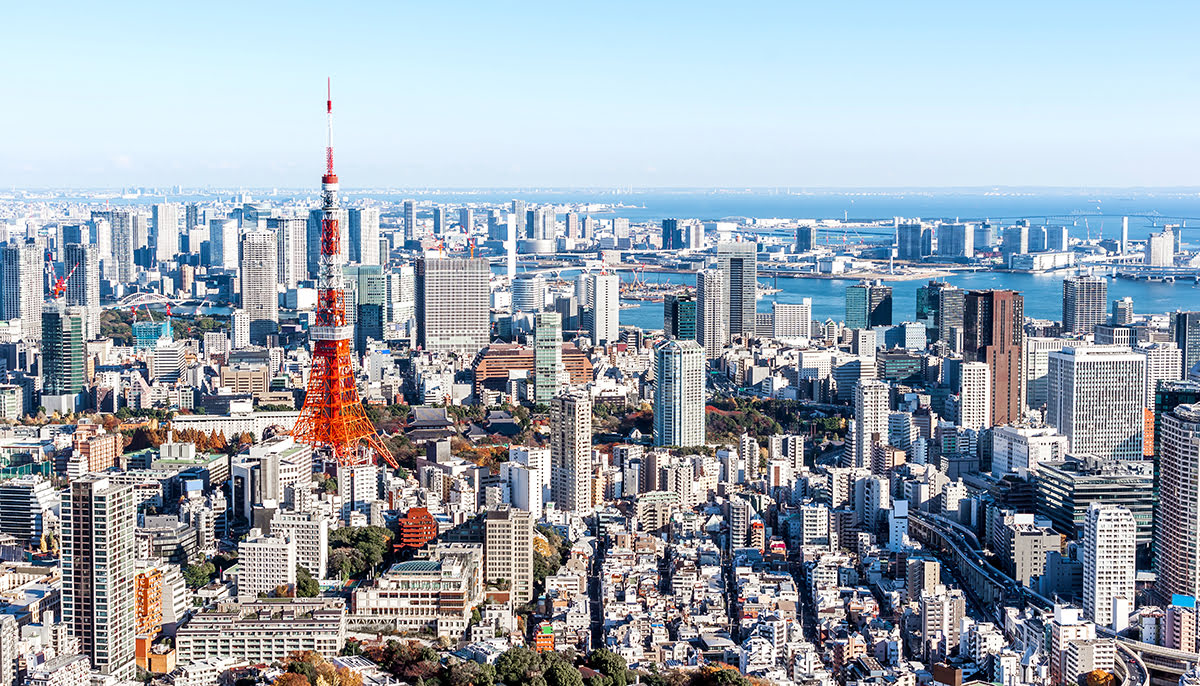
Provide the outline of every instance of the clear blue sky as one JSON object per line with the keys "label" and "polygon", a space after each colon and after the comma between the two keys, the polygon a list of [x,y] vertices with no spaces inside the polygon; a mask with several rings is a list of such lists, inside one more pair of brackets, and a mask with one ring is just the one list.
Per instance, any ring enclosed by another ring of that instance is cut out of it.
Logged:
{"label": "clear blue sky", "polygon": [[326,4],[242,2],[75,4],[25,2],[6,5],[2,66],[7,93],[0,144],[0,186],[242,185],[315,186],[322,165],[324,78],[333,76],[337,168],[346,186],[886,186],[1017,185],[1200,186],[1200,62],[1195,49],[1200,3],[616,2],[331,2]]}

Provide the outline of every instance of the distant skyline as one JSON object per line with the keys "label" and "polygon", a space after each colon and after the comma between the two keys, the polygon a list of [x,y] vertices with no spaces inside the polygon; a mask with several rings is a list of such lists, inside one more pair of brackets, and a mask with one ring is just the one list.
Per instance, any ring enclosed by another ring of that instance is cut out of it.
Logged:
{"label": "distant skyline", "polygon": [[1191,52],[1200,9],[1195,3],[830,4],[622,3],[593,4],[523,3],[136,4],[112,6],[21,4],[6,8],[6,136],[0,144],[0,187],[240,186],[293,188],[315,186],[322,168],[324,79],[333,77],[337,169],[346,187],[508,188],[683,187],[935,188],[940,187],[1200,187],[1200,133],[1194,119],[1200,104],[1200,63]]}

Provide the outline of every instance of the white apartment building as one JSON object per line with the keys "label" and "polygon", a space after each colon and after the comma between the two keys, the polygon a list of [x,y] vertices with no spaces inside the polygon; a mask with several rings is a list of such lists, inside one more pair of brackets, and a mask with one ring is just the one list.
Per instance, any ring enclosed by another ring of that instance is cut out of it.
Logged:
{"label": "white apartment building", "polygon": [[965,428],[980,430],[986,428],[989,424],[991,413],[991,386],[990,381],[991,375],[989,366],[983,362],[966,362],[961,365],[960,406],[959,425]]}
{"label": "white apartment building", "polygon": [[272,535],[291,539],[295,546],[297,564],[304,568],[316,579],[324,578],[328,564],[328,536],[330,525],[329,519],[316,512],[278,511],[272,519],[270,526]]}
{"label": "white apartment building", "polygon": [[231,659],[240,664],[270,663],[283,660],[296,651],[313,651],[327,658],[336,656],[344,645],[347,615],[340,600],[295,598],[286,603],[264,603],[250,602],[198,613],[178,629],[176,637],[177,662],[181,667],[201,661]]}
{"label": "white apartment building", "polygon": [[1086,516],[1082,542],[1084,615],[1099,625],[1112,626],[1114,618],[1114,599],[1123,598],[1132,606],[1134,600],[1136,523],[1131,512],[1122,506],[1092,502]]}
{"label": "white apartment building", "polygon": [[264,535],[260,529],[252,529],[245,540],[238,544],[238,566],[237,589],[239,599],[246,601],[254,600],[261,594],[270,594],[279,586],[297,584],[297,550],[295,541],[290,537],[270,535]]}
{"label": "white apartment building", "polygon": [[694,447],[704,445],[706,438],[705,409],[704,350],[695,340],[672,340],[659,345],[655,351],[655,406],[653,430],[654,445],[660,446]]}
{"label": "white apartment building", "polygon": [[857,384],[854,391],[855,427],[854,465],[859,467],[868,466],[870,462],[871,446],[874,441],[886,441],[888,436],[889,404],[889,388],[886,383],[872,380],[864,380]]}
{"label": "white apartment building", "polygon": [[552,496],[558,508],[567,511],[586,512],[591,510],[592,436],[592,405],[590,396],[584,392],[567,392],[554,399],[550,405],[551,429],[550,435],[552,464]]}
{"label": "white apartment building", "polygon": [[1064,459],[1069,451],[1069,440],[1051,427],[1029,427],[1001,426],[993,428],[992,474],[998,477],[1021,470],[1036,471],[1038,464],[1048,461],[1059,461]]}

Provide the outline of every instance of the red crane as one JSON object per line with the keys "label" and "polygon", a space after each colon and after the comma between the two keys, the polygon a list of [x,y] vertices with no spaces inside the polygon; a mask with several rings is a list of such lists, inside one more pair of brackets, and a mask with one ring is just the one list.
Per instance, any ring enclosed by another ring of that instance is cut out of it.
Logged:
{"label": "red crane", "polygon": [[71,278],[78,267],[80,263],[78,261],[70,270],[65,277],[57,277],[52,287],[52,299],[57,300],[65,293],[67,283]]}

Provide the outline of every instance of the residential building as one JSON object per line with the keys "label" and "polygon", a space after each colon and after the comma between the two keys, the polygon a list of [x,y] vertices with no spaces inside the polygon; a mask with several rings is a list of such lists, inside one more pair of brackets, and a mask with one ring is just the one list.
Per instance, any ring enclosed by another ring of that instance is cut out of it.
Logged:
{"label": "residential building", "polygon": [[534,559],[534,518],[530,512],[502,504],[487,511],[485,516],[484,579],[487,584],[506,582],[515,606],[533,600],[534,577],[533,573]]}
{"label": "residential building", "polygon": [[1173,595],[1200,596],[1200,512],[1200,405],[1182,404],[1162,414],[1158,458],[1156,529],[1154,548],[1156,570],[1158,575],[1156,591],[1160,599],[1170,599]]}
{"label": "residential building", "polygon": [[724,275],[723,271],[710,269],[697,272],[696,339],[704,349],[706,359],[710,360],[719,357],[723,348],[729,340],[724,314],[727,308],[725,297]]}
{"label": "residential building", "polygon": [[276,233],[265,230],[253,230],[243,234],[240,259],[241,307],[248,317],[250,343],[258,345],[266,344],[268,336],[278,332],[278,278]]}
{"label": "residential building", "polygon": [[1063,330],[1075,334],[1088,334],[1093,332],[1097,324],[1105,323],[1106,317],[1107,291],[1107,281],[1100,277],[1086,275],[1067,277],[1063,282],[1062,308]]}
{"label": "residential building", "polygon": [[600,273],[588,275],[587,280],[591,318],[590,335],[593,344],[603,346],[618,342],[620,297],[619,292],[619,277],[615,274]]}
{"label": "residential building", "polygon": [[534,401],[539,404],[547,404],[557,395],[561,387],[569,380],[562,359],[562,326],[561,315],[556,312],[538,312],[535,317]]}
{"label": "residential building", "polygon": [[569,391],[553,399],[550,404],[551,481],[553,499],[559,509],[577,512],[586,512],[591,510],[590,478],[592,463],[592,405],[590,396],[583,392]]}
{"label": "residential building", "polygon": [[1083,563],[1083,607],[1085,616],[1100,625],[1111,626],[1114,622],[1114,599],[1125,599],[1132,608],[1135,601],[1134,588],[1136,566],[1135,553],[1136,523],[1131,512],[1122,506],[1092,503],[1088,510],[1081,544]]}
{"label": "residential building", "polygon": [[320,598],[294,598],[284,602],[247,602],[199,612],[177,630],[175,643],[178,665],[190,665],[204,660],[229,659],[235,664],[268,664],[285,660],[294,653],[310,651],[327,658],[337,657],[345,643],[347,614],[341,600]]}
{"label": "residential building", "polygon": [[1024,333],[1023,297],[1014,291],[991,290],[987,291],[970,291],[965,296],[962,352],[965,360],[987,363],[991,373],[990,386],[990,426],[1016,423],[1023,416],[1022,340]]}
{"label": "residential building", "polygon": [[730,336],[755,335],[757,296],[757,254],[758,244],[754,242],[720,242],[717,246],[717,258],[723,278],[726,329]]}
{"label": "residential building", "polygon": [[30,240],[23,242],[11,242],[0,246],[0,320],[21,319],[21,335],[28,342],[36,342],[42,338],[42,308],[44,297],[43,256],[38,244]]}
{"label": "residential building", "polygon": [[294,587],[297,580],[297,549],[295,540],[286,535],[264,535],[260,529],[252,529],[245,540],[238,543],[238,566],[237,589],[239,600],[246,601],[265,595],[271,595],[280,587]]}
{"label": "residential building", "polygon": [[705,418],[705,369],[703,348],[695,340],[670,340],[659,345],[655,350],[655,405],[653,438],[656,446],[694,447],[704,445],[706,437]]}

